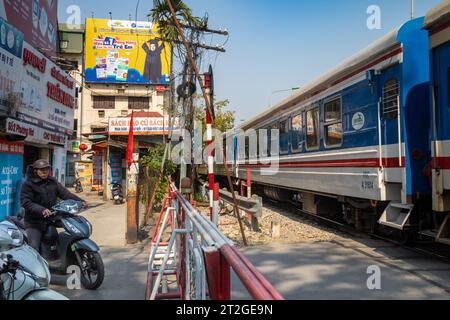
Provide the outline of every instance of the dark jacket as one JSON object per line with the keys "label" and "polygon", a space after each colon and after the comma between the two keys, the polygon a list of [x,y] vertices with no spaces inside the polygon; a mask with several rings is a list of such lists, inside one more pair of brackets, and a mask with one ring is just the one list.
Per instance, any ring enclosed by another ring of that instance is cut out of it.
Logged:
{"label": "dark jacket", "polygon": [[57,198],[64,200],[72,199],[78,201],[83,201],[83,200],[70,192],[64,187],[54,178],[50,176],[47,180],[43,180],[36,175],[30,166],[27,170],[27,177],[22,187],[20,201],[21,199],[21,205],[25,210],[25,215],[24,219],[26,228],[36,228],[45,231],[47,224],[47,220],[43,215],[43,211],[46,209],[50,209],[57,204]]}

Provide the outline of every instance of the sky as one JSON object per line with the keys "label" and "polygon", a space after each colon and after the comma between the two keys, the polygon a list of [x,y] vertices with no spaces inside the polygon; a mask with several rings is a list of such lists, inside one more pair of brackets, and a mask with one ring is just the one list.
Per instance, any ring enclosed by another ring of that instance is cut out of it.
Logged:
{"label": "sky", "polygon": [[[192,8],[194,15],[202,17],[207,14],[209,18],[209,27],[213,29],[227,29],[230,33],[229,37],[217,36],[207,36],[204,40],[205,44],[224,45],[226,53],[218,53],[212,52],[205,54],[201,72],[206,72],[209,64],[214,66],[216,100],[230,99],[229,110],[236,111],[236,123],[246,120],[265,110],[272,105],[293,94],[292,88],[304,86],[339,63],[410,19],[411,12],[410,5],[411,0],[281,0],[277,1],[261,0],[186,0],[185,3]],[[114,19],[148,20],[147,15],[153,7],[153,0],[59,0],[58,22],[64,22],[70,17],[66,11],[69,6],[76,5],[80,7],[82,17],[109,18],[109,11]],[[380,7],[381,29],[371,30],[367,27],[368,9],[372,4]],[[442,0],[415,0],[415,17],[421,17]]]}

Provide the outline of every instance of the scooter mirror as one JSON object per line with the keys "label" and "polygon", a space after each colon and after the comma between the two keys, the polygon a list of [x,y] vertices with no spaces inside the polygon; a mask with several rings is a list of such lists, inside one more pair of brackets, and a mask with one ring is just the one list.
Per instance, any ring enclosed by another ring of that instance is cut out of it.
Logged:
{"label": "scooter mirror", "polygon": [[8,247],[8,248],[12,246],[14,243],[14,241],[7,231],[0,227],[0,246],[1,248]]}

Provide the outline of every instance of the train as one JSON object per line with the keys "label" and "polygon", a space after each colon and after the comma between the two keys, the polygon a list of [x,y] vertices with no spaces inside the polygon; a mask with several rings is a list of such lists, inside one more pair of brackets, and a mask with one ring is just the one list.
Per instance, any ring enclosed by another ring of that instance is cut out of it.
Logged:
{"label": "train", "polygon": [[[227,155],[227,166],[236,184],[250,180],[253,190],[260,190],[269,198],[279,201],[294,201],[306,212],[344,222],[361,230],[387,235],[405,243],[418,238],[424,238],[443,243],[450,244],[450,14],[450,1],[444,1],[425,16],[408,21],[309,84],[299,89],[293,95],[224,134],[224,151]],[[217,180],[225,181],[226,167],[222,164],[216,164],[214,169]],[[271,141],[279,142],[279,149],[271,150]],[[268,150],[261,150],[262,142],[268,142]],[[208,168],[204,167],[198,173],[205,174]]]}

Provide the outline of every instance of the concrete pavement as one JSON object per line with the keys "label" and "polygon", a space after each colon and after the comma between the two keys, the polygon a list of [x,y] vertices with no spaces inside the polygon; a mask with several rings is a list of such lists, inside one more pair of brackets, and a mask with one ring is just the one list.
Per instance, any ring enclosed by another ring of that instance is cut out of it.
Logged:
{"label": "concrete pavement", "polygon": [[[286,299],[316,299],[320,300],[345,299],[355,300],[362,299],[385,299],[389,300],[406,299],[450,299],[450,264],[428,258],[403,248],[381,241],[369,239],[341,239],[332,242],[300,243],[289,245],[273,245],[242,249],[244,253],[263,275],[283,294]],[[381,273],[381,290],[368,290],[367,281],[372,274],[367,273],[369,266],[379,266]],[[250,298],[245,289],[233,273],[232,290],[232,298],[237,299],[246,299]]]}
{"label": "concrete pavement", "polygon": [[69,299],[82,300],[143,300],[145,297],[145,289],[147,274],[147,264],[149,249],[145,242],[134,245],[125,245],[126,217],[126,204],[122,205],[114,205],[111,201],[104,203],[97,197],[91,197],[83,195],[93,207],[83,214],[93,225],[93,234],[91,238],[98,244],[101,250],[100,252],[104,262],[105,268],[105,277],[103,285],[97,291],[91,291],[83,289],[79,290],[71,290],[67,289],[66,282],[67,277],[63,276],[53,276],[52,283],[52,288],[67,296]]}
{"label": "concrete pavement", "polygon": [[[384,241],[365,238],[353,239],[339,237],[335,240],[320,242],[307,242],[292,244],[276,244],[245,248],[241,250],[257,268],[287,299],[317,299],[321,300],[338,299],[450,299],[450,265]],[[54,275],[52,288],[62,293],[71,299],[104,300],[116,299],[123,300],[144,300],[147,271],[147,261],[150,248],[148,242],[130,246],[125,245],[126,205],[115,205],[111,202],[104,203],[96,198],[88,201],[97,206],[87,211],[84,215],[93,225],[93,240],[100,246],[106,272],[104,283],[97,291],[79,290],[69,290],[66,286],[66,277]],[[369,266],[378,266],[381,272],[381,290],[369,290],[366,283],[371,274],[367,273]],[[250,299],[250,297],[233,272],[232,285],[232,299]]]}

